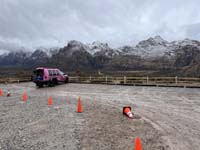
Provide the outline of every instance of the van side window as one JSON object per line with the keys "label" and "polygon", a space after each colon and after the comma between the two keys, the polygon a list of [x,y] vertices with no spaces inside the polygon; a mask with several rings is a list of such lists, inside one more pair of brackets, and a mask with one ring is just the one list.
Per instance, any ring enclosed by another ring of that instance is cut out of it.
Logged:
{"label": "van side window", "polygon": [[54,77],[56,74],[56,70],[52,70]]}
{"label": "van side window", "polygon": [[57,69],[56,71],[56,75],[59,75],[59,73]]}
{"label": "van side window", "polygon": [[53,74],[52,70],[48,70],[49,76],[52,76]]}

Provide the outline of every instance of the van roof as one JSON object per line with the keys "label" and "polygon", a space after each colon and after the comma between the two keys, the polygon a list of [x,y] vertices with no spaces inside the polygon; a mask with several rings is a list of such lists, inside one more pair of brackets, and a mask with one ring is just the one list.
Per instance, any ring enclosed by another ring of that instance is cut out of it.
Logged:
{"label": "van roof", "polygon": [[45,69],[49,70],[50,69],[58,70],[58,68],[53,68],[41,67],[37,67],[36,70]]}

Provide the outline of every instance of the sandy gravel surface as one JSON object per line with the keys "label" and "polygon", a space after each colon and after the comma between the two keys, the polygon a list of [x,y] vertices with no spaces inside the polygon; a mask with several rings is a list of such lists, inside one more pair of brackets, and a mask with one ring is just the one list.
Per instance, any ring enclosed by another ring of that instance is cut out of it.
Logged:
{"label": "sandy gravel surface", "polygon": [[[48,88],[36,88],[33,83],[21,83],[17,84],[0,85],[4,92],[11,90],[11,97],[0,97],[0,149],[5,150],[20,149],[28,149],[32,150],[47,149],[87,150],[117,149],[133,150],[135,137],[140,136],[143,147],[143,150],[166,150],[170,149],[179,150],[200,150],[200,89],[167,88],[147,87],[114,86],[108,85],[80,84],[66,84]],[[130,120],[122,115],[122,107],[126,105],[132,106],[133,112],[142,118]],[[77,100],[78,96],[81,96],[84,112],[80,114],[76,114]],[[20,98],[25,90],[28,96],[28,102],[22,102]],[[49,107],[46,102],[49,96],[53,96],[53,106]]]}

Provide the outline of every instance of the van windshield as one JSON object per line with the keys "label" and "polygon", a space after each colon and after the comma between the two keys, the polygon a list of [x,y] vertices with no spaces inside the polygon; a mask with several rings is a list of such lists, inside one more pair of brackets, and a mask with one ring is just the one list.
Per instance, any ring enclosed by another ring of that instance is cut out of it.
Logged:
{"label": "van windshield", "polygon": [[59,74],[61,75],[65,75],[63,74],[65,73],[59,70]]}

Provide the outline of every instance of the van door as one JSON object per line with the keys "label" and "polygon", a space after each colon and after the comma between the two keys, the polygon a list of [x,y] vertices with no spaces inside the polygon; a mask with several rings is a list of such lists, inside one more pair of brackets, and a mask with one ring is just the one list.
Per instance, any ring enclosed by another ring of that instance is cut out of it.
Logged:
{"label": "van door", "polygon": [[44,70],[42,69],[36,69],[38,70],[34,70],[33,73],[33,81],[42,81],[44,78]]}

